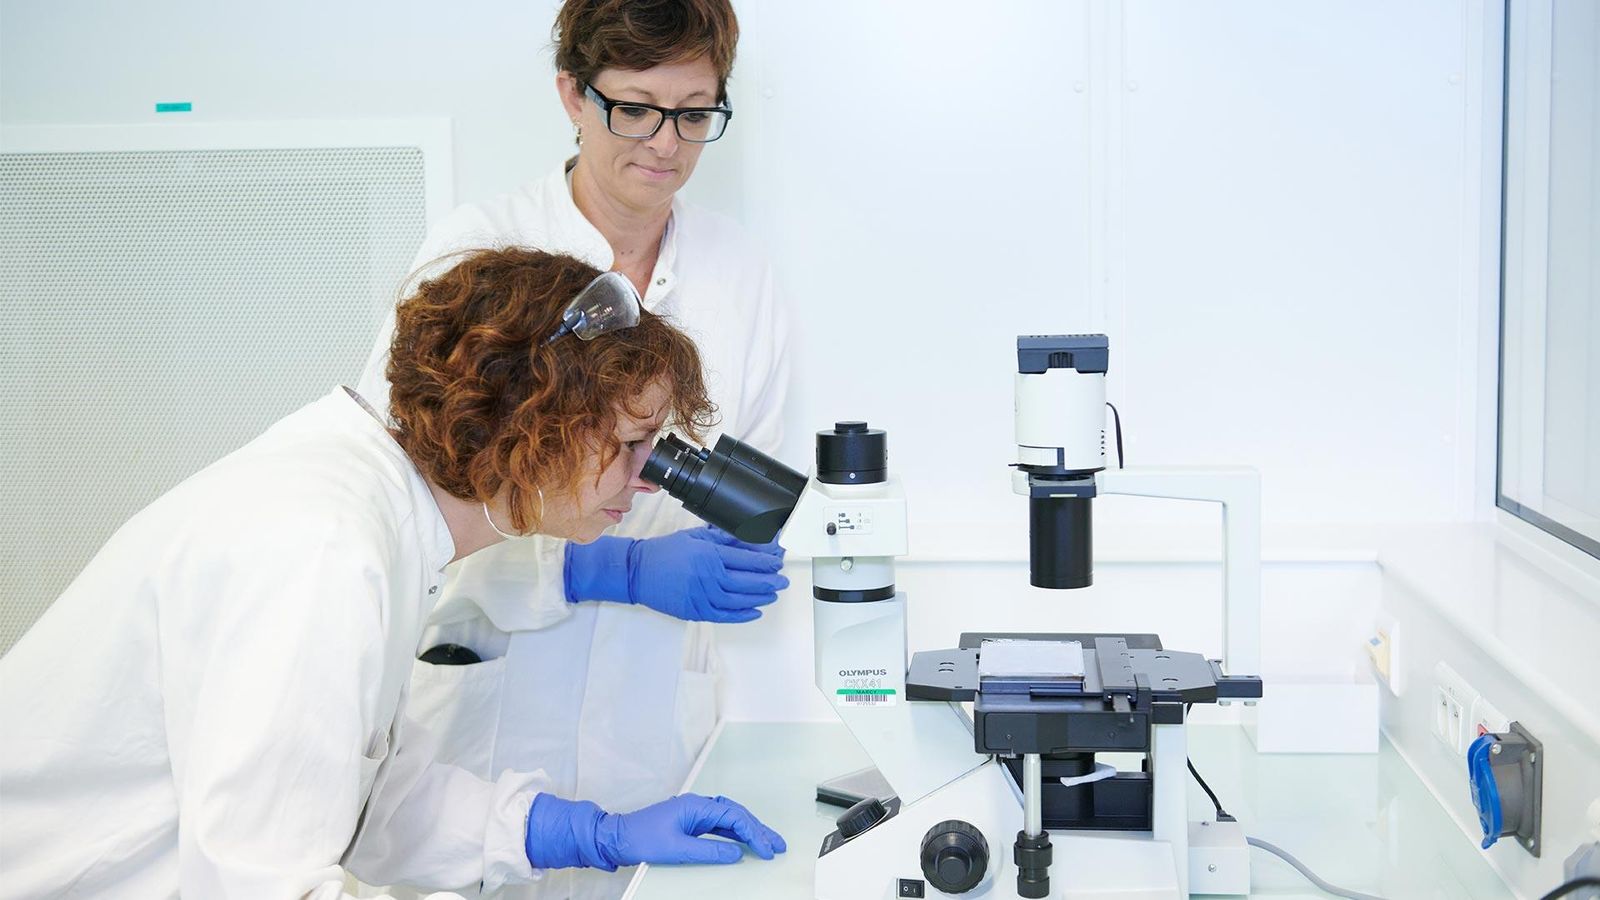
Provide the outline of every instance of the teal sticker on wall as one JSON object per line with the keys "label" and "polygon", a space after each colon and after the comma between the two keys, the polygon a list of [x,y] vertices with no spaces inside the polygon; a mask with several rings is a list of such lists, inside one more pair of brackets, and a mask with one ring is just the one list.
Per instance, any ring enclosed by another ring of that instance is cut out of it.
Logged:
{"label": "teal sticker on wall", "polygon": [[192,102],[159,102],[155,104],[155,112],[160,113],[192,112]]}

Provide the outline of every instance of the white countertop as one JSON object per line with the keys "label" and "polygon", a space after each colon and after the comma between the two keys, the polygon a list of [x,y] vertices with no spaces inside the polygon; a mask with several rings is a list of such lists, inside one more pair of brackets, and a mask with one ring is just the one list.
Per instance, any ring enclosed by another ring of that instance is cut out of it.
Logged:
{"label": "white countertop", "polygon": [[[1236,726],[1190,726],[1190,759],[1249,833],[1286,849],[1335,885],[1395,899],[1499,900],[1513,896],[1388,743],[1371,755],[1260,755]],[[726,723],[719,731],[690,787],[696,793],[725,795],[742,803],[786,837],[790,851],[769,862],[749,854],[733,866],[644,867],[630,889],[633,900],[745,898],[811,900],[812,870],[818,848],[841,809],[814,802],[815,783],[865,766],[869,760],[840,723]],[[1326,898],[1286,864],[1260,850],[1252,850],[1253,898]],[[1206,810],[1210,804],[1191,780],[1191,810]]]}

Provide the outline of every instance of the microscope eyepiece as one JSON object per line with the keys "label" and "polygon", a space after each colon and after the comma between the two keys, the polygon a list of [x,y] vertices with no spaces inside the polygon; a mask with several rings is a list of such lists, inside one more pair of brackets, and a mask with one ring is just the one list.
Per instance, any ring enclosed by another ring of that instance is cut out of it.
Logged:
{"label": "microscope eyepiece", "polygon": [[702,469],[708,450],[697,450],[672,432],[659,439],[643,467],[641,475],[644,479],[660,487],[672,496],[679,497],[679,492],[692,483]]}
{"label": "microscope eyepiece", "polygon": [[807,477],[732,437],[723,434],[712,448],[697,448],[670,433],[659,440],[642,469],[641,476],[680,501],[689,512],[749,543],[764,543],[773,539],[784,526],[805,488]]}

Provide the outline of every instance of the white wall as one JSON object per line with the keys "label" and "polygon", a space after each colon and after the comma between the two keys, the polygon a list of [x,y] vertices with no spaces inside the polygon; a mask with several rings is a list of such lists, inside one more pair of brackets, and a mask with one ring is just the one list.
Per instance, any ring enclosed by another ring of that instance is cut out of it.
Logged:
{"label": "white wall", "polygon": [[[939,551],[982,532],[1019,547],[1022,507],[1006,492],[1013,335],[1034,330],[1106,330],[1113,338],[1111,393],[1121,406],[1134,463],[1225,462],[1260,465],[1270,522],[1358,522],[1456,518],[1472,513],[1475,367],[1462,348],[1475,348],[1478,272],[1464,257],[1477,240],[1476,175],[1464,162],[1480,126],[1466,117],[1466,4],[1050,3],[994,5],[924,4],[913,22],[895,8],[856,4],[764,4],[746,16],[746,53],[764,105],[746,137],[744,220],[773,246],[806,328],[793,454],[803,455],[807,433],[839,416],[867,416],[891,429],[891,452],[913,493],[921,543],[936,526]],[[836,362],[877,358],[875,372]],[[1145,503],[1130,518],[1168,517]],[[848,122],[849,141],[820,124]],[[829,115],[851,101],[863,110]],[[820,46],[836,64],[817,65]]]}
{"label": "white wall", "polygon": [[[297,0],[261,5],[175,0],[132,4],[94,0],[60,3],[44,0],[0,0],[0,124],[98,124],[305,119],[451,117],[455,129],[456,195],[460,201],[484,198],[547,170],[571,147],[571,131],[555,97],[549,30],[558,2],[481,0],[444,5],[416,0],[338,3]],[[192,113],[156,114],[156,102],[191,101]]]}
{"label": "white wall", "polygon": [[[867,418],[891,431],[891,459],[911,490],[914,557],[905,575],[928,600],[915,627],[934,639],[1007,621],[1081,627],[1110,615],[1080,597],[1039,597],[1017,568],[960,561],[1025,557],[1025,507],[1008,489],[1014,335],[1025,332],[1106,330],[1114,341],[1109,391],[1123,411],[1131,463],[1244,463],[1260,467],[1269,525],[1471,518],[1487,488],[1480,436],[1481,132],[1470,30],[1483,2],[1057,2],[739,3],[744,36],[732,89],[737,112],[731,136],[707,152],[690,194],[739,217],[771,249],[796,315],[795,384],[786,457],[809,462],[811,432],[839,418]],[[448,116],[454,121],[457,199],[474,201],[545,171],[571,149],[570,131],[555,101],[547,41],[553,3],[279,3],[269,5],[0,2],[0,125],[171,121],[152,112],[155,101],[191,100],[191,120]],[[1361,579],[1326,581],[1316,556],[1285,553],[1268,581],[1268,607],[1289,616],[1266,637],[1291,668],[1321,671],[1353,663],[1377,590]],[[1191,613],[1216,587],[1201,567],[1108,573],[1102,600],[1130,625],[1207,641]],[[1139,545],[1148,522],[1214,523],[1216,513],[1198,506],[1118,499],[1098,505],[1109,544]],[[809,628],[804,594],[796,590],[772,623],[727,634],[731,657],[791,652]],[[1308,599],[1342,624],[1293,644],[1311,618],[1292,612]],[[1031,603],[980,616],[969,598],[993,590]],[[803,709],[810,699],[806,682],[786,682],[779,709]],[[734,709],[753,713],[772,698],[735,683]]]}

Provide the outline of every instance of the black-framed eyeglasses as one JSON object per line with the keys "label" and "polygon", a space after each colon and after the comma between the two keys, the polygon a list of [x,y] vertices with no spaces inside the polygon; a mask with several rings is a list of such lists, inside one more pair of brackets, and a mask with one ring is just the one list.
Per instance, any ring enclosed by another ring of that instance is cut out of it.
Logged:
{"label": "black-framed eyeglasses", "polygon": [[608,130],[617,136],[633,139],[648,139],[656,134],[667,119],[672,119],[678,136],[683,141],[695,143],[708,143],[719,139],[724,133],[733,113],[730,106],[667,108],[637,102],[612,100],[599,92],[592,84],[585,83],[585,92],[603,112]]}

